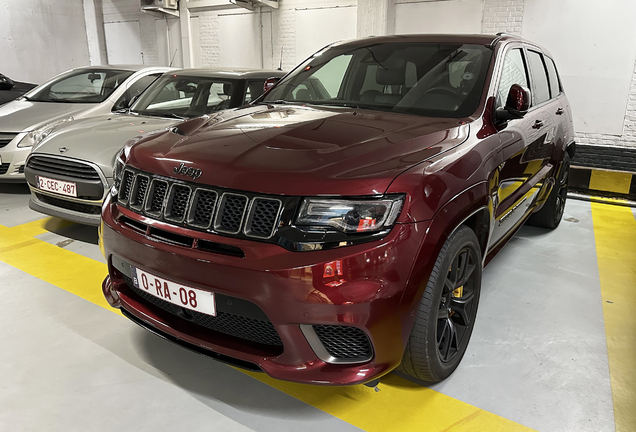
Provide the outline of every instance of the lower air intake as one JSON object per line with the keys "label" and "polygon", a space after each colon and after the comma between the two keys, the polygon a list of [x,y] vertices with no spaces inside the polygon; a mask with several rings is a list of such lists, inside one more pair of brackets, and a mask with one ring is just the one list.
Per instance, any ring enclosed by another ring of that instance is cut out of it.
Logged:
{"label": "lower air intake", "polygon": [[373,355],[373,350],[368,337],[361,329],[349,326],[331,325],[313,325],[314,331],[325,349],[333,359],[350,362],[362,362],[370,360]]}

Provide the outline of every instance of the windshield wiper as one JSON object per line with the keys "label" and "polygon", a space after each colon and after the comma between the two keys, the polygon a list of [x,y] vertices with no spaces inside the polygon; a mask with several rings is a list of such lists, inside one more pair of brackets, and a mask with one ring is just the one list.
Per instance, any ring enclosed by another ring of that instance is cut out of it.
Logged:
{"label": "windshield wiper", "polygon": [[302,102],[304,103],[312,105],[324,106],[343,107],[359,109],[364,108],[366,107],[362,106],[362,107],[356,103],[350,102],[327,101],[305,101],[307,102]]}
{"label": "windshield wiper", "polygon": [[177,115],[179,114],[171,113],[161,113],[160,116],[164,117],[168,117],[173,118],[180,119],[184,120],[188,118],[188,117]]}

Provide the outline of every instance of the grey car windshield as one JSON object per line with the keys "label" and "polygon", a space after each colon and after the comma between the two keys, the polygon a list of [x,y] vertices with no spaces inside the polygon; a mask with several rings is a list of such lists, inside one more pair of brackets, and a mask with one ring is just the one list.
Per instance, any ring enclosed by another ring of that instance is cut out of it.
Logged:
{"label": "grey car windshield", "polygon": [[166,117],[178,117],[189,118],[204,115],[216,111],[229,108],[232,104],[232,99],[238,84],[235,80],[228,80],[208,77],[194,76],[183,76],[175,74],[163,76],[150,86],[131,107],[131,112],[143,115]]}
{"label": "grey car windshield", "polygon": [[96,69],[81,69],[69,72],[59,77],[52,82],[35,90],[34,92],[28,95],[27,100],[41,102],[76,103],[100,103],[107,99],[121,84],[133,74],[133,71],[106,69],[102,70]]}
{"label": "grey car windshield", "polygon": [[262,102],[273,103],[300,103],[312,105],[344,106],[438,117],[465,117],[471,115],[479,104],[492,52],[489,48],[480,45],[425,43],[386,43],[362,47],[336,46],[320,52],[302,64],[263,98]]}

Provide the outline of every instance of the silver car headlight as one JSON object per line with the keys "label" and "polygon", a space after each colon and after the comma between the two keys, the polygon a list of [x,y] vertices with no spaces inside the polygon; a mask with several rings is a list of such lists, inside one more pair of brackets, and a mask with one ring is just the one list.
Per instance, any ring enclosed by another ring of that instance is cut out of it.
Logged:
{"label": "silver car headlight", "polygon": [[71,115],[70,117],[53,122],[47,124],[27,133],[18,144],[17,147],[21,148],[25,148],[37,146],[41,142],[58,126],[66,122],[71,121],[74,119]]}
{"label": "silver car headlight", "polygon": [[123,147],[118,153],[115,158],[113,166],[113,193],[116,194],[120,186],[123,173],[125,165],[124,157],[125,153],[125,149]]}
{"label": "silver car headlight", "polygon": [[306,198],[302,202],[299,213],[295,221],[296,226],[331,227],[346,233],[358,233],[379,231],[392,226],[398,217],[404,201],[404,195],[373,200],[356,200],[340,199]]}

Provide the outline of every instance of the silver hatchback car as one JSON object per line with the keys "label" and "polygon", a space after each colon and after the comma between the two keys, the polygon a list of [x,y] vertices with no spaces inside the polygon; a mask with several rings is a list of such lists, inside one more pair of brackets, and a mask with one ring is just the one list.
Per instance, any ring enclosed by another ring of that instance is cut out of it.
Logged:
{"label": "silver hatchback car", "polygon": [[262,94],[265,84],[282,77],[285,73],[281,71],[236,69],[231,70],[195,69],[184,69],[165,74],[145,90],[129,109],[115,113],[64,123],[51,130],[46,138],[34,149],[28,158],[25,173],[31,192],[30,208],[42,213],[89,225],[98,225],[100,221],[101,204],[112,183],[113,167],[118,154],[128,140],[162,129],[170,128],[185,119],[213,115],[218,111],[235,108],[244,105]]}
{"label": "silver hatchback car", "polygon": [[55,125],[74,119],[83,118],[107,113],[127,107],[132,98],[140,93],[162,74],[173,69],[165,67],[123,66],[93,66],[74,69],[59,75],[33,89],[20,98],[0,106],[0,182],[18,181],[23,183],[25,162],[33,146],[43,139]]}

